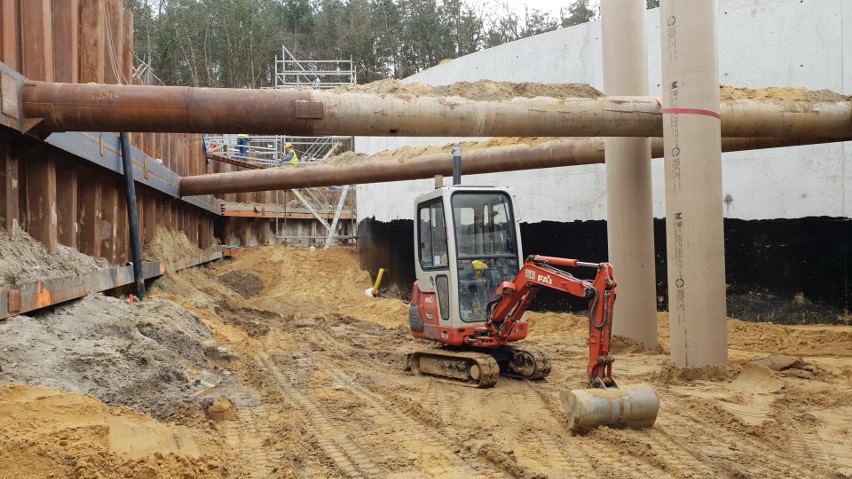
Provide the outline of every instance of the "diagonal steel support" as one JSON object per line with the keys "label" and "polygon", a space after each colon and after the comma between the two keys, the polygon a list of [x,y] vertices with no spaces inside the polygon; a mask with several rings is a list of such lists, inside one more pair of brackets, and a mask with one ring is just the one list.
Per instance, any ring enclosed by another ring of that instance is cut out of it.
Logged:
{"label": "diagonal steel support", "polygon": [[326,238],[324,247],[328,249],[333,241],[334,236],[340,215],[342,211],[345,199],[350,188],[350,185],[346,185],[342,191],[339,201],[337,205],[331,226],[328,231],[328,234]]}
{"label": "diagonal steel support", "polygon": [[291,189],[291,190],[301,202],[316,218],[326,229],[327,231],[331,230],[331,226],[329,224],[317,211],[308,201],[304,198],[299,189]]}

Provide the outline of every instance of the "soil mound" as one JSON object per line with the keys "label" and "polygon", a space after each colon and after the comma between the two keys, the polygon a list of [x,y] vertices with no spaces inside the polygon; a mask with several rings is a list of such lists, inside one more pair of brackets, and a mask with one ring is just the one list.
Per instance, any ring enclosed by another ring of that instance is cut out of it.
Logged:
{"label": "soil mound", "polygon": [[199,254],[203,251],[190,241],[184,233],[170,231],[164,228],[157,228],[154,239],[145,244],[143,250],[143,260],[152,262],[159,261],[172,261]]}
{"label": "soil mound", "polygon": [[732,366],[712,366],[680,368],[669,362],[664,365],[657,373],[651,375],[650,380],[664,384],[673,384],[677,385],[686,384],[697,380],[716,382],[733,380],[740,373],[739,368]]}
{"label": "soil mound", "polygon": [[195,403],[201,406],[208,394],[220,395],[233,386],[228,373],[213,361],[220,356],[209,329],[192,313],[166,300],[149,300],[132,305],[115,298],[94,294],[33,317],[15,316],[0,323],[0,384],[21,383],[92,395],[112,406],[129,406],[161,419],[174,415],[182,403]]}
{"label": "soil mound", "polygon": [[748,100],[756,100],[761,101],[770,100],[793,101],[828,102],[843,101],[847,101],[851,98],[830,90],[823,89],[819,90],[808,90],[804,88],[787,86],[783,87],[771,87],[758,89],[746,88],[739,88],[726,85],[722,85],[720,88],[721,101]]}
{"label": "soil mound", "polygon": [[12,239],[4,230],[0,228],[0,285],[23,283],[43,279],[82,274],[110,268],[109,262],[104,259],[95,259],[67,246],[59,245],[58,250],[54,253],[23,231],[17,231]]}
{"label": "soil mound", "polygon": [[392,96],[405,99],[423,96],[441,97],[454,96],[479,101],[487,101],[510,100],[514,98],[532,98],[541,97],[564,98],[595,98],[603,96],[601,92],[587,84],[555,84],[533,83],[514,83],[485,80],[474,82],[460,82],[443,86],[432,86],[419,83],[404,84],[398,80],[382,80],[367,84],[338,87],[335,91],[340,92],[352,92],[376,94],[386,96]]}
{"label": "soil mound", "polygon": [[111,408],[91,397],[85,397],[78,394],[18,385],[8,385],[0,387],[0,459],[0,468],[4,477],[29,478],[64,477],[111,478],[117,477],[134,478],[221,477],[224,465],[221,458],[206,452],[209,448],[208,440],[184,427],[160,424],[149,417],[126,408]]}

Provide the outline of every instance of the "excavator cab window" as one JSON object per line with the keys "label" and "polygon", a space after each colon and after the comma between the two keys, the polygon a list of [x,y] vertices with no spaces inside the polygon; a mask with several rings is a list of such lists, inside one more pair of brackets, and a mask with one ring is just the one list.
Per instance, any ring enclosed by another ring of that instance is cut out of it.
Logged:
{"label": "excavator cab window", "polygon": [[461,320],[467,322],[484,322],[486,318],[486,305],[493,297],[498,286],[504,281],[513,279],[519,271],[518,253],[515,249],[515,230],[510,198],[507,194],[500,192],[473,192],[467,191],[454,193],[452,197],[453,220],[455,232]]}
{"label": "excavator cab window", "polygon": [[443,205],[440,198],[430,202],[420,205],[418,209],[419,259],[422,269],[431,269],[448,268],[449,264]]}

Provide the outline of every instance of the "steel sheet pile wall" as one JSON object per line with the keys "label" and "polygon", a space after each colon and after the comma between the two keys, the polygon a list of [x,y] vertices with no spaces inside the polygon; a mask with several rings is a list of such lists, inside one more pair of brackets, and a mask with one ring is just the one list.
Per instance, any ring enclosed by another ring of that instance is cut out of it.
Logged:
{"label": "steel sheet pile wall", "polygon": [[[76,248],[89,255],[106,258],[114,265],[129,261],[128,226],[125,189],[119,176],[96,165],[98,158],[74,159],[34,139],[11,134],[0,139],[0,227],[11,233],[20,228],[54,251],[59,243]],[[0,0],[0,61],[32,80],[80,83],[140,84],[133,76],[133,15],[123,9],[121,0]],[[137,202],[143,243],[153,240],[157,225],[183,232],[202,249],[213,241],[215,215],[141,185],[137,190]],[[206,167],[200,135],[146,133],[131,134],[131,143],[147,156],[143,176],[147,180],[149,162],[159,162],[179,175],[196,175],[225,169]],[[118,135],[113,133],[95,134],[101,157],[118,149]]]}

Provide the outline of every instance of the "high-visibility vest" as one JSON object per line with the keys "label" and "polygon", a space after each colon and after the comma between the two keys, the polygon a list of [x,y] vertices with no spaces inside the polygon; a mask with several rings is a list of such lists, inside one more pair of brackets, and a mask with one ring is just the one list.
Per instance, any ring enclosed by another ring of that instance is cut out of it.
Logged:
{"label": "high-visibility vest", "polygon": [[298,164],[299,160],[295,150],[291,150],[292,155],[289,160],[289,165],[294,166]]}

